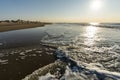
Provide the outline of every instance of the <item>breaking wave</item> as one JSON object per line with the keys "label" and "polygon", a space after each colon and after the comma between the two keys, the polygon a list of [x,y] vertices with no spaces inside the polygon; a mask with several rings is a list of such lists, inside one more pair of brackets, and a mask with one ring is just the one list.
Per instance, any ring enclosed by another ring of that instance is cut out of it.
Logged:
{"label": "breaking wave", "polygon": [[[42,80],[120,80],[120,45],[115,43],[111,44],[111,42],[107,44],[107,43],[104,42],[105,39],[101,40],[97,39],[94,39],[94,41],[92,36],[87,37],[87,40],[93,40],[93,41],[89,43],[96,42],[100,44],[95,44],[91,45],[84,43],[86,36],[80,35],[84,33],[80,33],[77,31],[76,30],[81,28],[78,28],[73,31],[75,32],[69,32],[70,30],[70,26],[68,31],[64,29],[65,27],[64,25],[64,28],[59,32],[60,31],[53,33],[49,32],[49,30],[45,30],[46,36],[43,37],[41,41],[40,41],[42,45],[52,46],[53,47],[57,47],[57,49],[55,53],[57,60],[53,65],[52,66],[56,65],[56,62],[59,64],[64,63],[61,65],[57,66],[57,71],[54,72],[56,73],[47,72],[43,75],[39,74],[39,72],[33,75],[31,76],[37,76],[37,78],[35,79]],[[26,76],[28,77],[24,80],[34,80],[29,76]],[[64,71],[64,73],[60,73],[61,70],[65,70]],[[90,34],[94,36],[95,35],[93,34],[98,35],[94,33]],[[60,66],[65,66],[61,69]],[[96,37],[99,38],[99,36]],[[100,34],[99,32],[98,34]],[[76,34],[73,34],[74,33]]]}

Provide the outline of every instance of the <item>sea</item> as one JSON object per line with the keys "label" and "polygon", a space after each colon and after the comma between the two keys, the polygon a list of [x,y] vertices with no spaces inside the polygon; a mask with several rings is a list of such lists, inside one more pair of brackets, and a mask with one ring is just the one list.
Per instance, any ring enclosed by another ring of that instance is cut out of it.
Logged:
{"label": "sea", "polygon": [[[61,62],[65,63],[65,65],[62,73],[60,73],[58,68],[56,74],[48,72],[47,73],[43,73],[43,75],[37,75],[37,80],[120,80],[120,23],[104,23],[96,24],[90,23],[92,24],[78,23],[53,23],[55,24],[50,24],[43,27],[32,28],[19,30],[10,31],[4,32],[0,32],[0,80],[34,80],[28,75],[30,74],[34,74],[34,71],[38,69],[43,68],[58,61],[58,63]],[[64,65],[60,65],[58,66],[62,66]]]}

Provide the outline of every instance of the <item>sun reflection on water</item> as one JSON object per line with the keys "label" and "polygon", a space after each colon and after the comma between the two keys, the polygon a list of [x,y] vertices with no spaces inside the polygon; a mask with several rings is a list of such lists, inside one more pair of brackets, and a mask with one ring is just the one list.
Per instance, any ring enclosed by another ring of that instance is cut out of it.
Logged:
{"label": "sun reflection on water", "polygon": [[87,27],[86,28],[86,36],[90,38],[94,38],[95,35],[97,31],[97,28],[93,26],[89,26]]}
{"label": "sun reflection on water", "polygon": [[92,25],[96,26],[94,25],[99,25],[99,23],[93,22],[88,24]]}
{"label": "sun reflection on water", "polygon": [[94,26],[88,26],[86,27],[85,38],[85,42],[84,40],[85,45],[92,46],[93,45],[95,40],[97,36],[96,33],[97,35],[98,29],[98,28]]}

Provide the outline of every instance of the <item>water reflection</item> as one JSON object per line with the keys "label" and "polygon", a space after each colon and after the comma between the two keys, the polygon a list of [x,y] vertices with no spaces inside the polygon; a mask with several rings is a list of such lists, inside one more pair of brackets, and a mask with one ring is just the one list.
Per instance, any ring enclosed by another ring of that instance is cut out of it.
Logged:
{"label": "water reflection", "polygon": [[85,37],[84,44],[90,46],[94,45],[94,42],[97,37],[97,35],[96,35],[98,31],[98,28],[94,26],[88,26],[84,29],[86,29],[85,32]]}

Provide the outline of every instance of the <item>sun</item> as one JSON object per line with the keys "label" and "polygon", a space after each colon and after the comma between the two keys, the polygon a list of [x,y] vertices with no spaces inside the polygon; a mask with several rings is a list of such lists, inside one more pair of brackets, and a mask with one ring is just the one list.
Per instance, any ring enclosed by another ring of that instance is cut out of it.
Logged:
{"label": "sun", "polygon": [[102,2],[101,1],[103,0],[92,0],[91,5],[91,9],[94,10],[99,10],[102,6]]}

